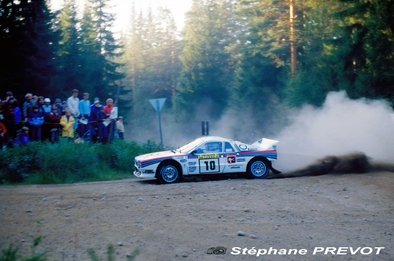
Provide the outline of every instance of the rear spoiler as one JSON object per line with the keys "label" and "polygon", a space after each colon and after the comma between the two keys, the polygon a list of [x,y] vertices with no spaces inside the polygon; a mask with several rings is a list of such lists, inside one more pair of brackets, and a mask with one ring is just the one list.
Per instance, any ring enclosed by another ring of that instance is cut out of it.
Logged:
{"label": "rear spoiler", "polygon": [[259,150],[276,150],[277,146],[277,145],[279,142],[279,141],[271,139],[263,138],[257,141],[252,144],[251,143],[251,148]]}

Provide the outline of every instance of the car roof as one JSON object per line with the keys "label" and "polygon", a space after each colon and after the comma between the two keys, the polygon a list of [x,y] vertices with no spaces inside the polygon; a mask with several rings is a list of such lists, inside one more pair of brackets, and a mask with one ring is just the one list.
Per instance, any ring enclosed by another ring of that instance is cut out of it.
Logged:
{"label": "car roof", "polygon": [[203,136],[198,139],[200,139],[205,142],[214,141],[221,141],[219,142],[227,141],[232,142],[233,140],[217,136]]}

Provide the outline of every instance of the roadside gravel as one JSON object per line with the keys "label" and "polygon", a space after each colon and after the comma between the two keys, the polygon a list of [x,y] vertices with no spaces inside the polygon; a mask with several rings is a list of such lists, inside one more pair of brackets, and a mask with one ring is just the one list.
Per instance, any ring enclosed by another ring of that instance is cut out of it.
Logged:
{"label": "roadside gravel", "polygon": [[[152,181],[140,181],[133,178],[119,181],[75,184],[70,185],[0,186],[0,248],[4,249],[11,244],[19,247],[20,253],[30,254],[33,239],[40,235],[44,239],[36,251],[45,251],[49,260],[89,260],[88,249],[93,249],[104,261],[107,246],[111,244],[115,247],[116,260],[126,260],[136,249],[139,253],[136,260],[345,260],[393,260],[394,254],[393,234],[394,230],[394,172],[375,172],[364,174],[327,175],[322,176],[261,180],[254,180],[241,178],[212,180],[190,180],[179,184],[160,185]],[[314,247],[385,247],[379,255],[334,255],[311,255]],[[257,257],[253,255],[231,255],[234,247],[264,249],[305,249],[309,252],[305,255],[268,255]],[[222,246],[228,250],[222,255],[207,254],[208,248]]]}

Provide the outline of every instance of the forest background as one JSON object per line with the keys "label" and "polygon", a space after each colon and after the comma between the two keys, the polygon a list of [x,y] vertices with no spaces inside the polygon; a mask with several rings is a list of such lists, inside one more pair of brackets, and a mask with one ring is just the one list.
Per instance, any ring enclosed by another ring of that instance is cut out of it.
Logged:
{"label": "forest background", "polygon": [[182,33],[177,29],[175,20],[170,10],[163,8],[142,13],[132,6],[129,30],[117,36],[114,32],[113,27],[115,16],[111,11],[108,0],[87,0],[81,15],[74,0],[65,0],[63,8],[56,11],[50,9],[48,0],[0,0],[0,84],[2,93],[11,89],[16,97],[23,97],[26,91],[50,97],[68,97],[74,88],[100,98],[115,97],[122,115],[126,116],[128,138],[135,140],[157,140],[157,125],[155,112],[148,101],[154,98],[167,98],[163,113],[165,143],[182,145],[183,141],[201,134],[201,121],[210,120],[212,133],[251,141],[263,134],[272,135],[284,124],[282,116],[290,110],[307,104],[321,106],[329,92],[343,90],[353,99],[364,97],[372,99],[384,99],[394,106],[394,5],[392,0],[287,0],[193,0],[191,8],[187,15]]}

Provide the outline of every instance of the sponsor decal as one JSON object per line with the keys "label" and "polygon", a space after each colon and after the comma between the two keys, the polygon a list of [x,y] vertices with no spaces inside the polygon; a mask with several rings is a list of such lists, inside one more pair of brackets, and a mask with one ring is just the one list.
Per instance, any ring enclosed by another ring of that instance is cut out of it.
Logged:
{"label": "sponsor decal", "polygon": [[248,146],[244,144],[239,144],[239,146],[238,146],[241,151],[243,151],[248,150]]}
{"label": "sponsor decal", "polygon": [[229,164],[233,164],[237,162],[237,160],[236,156],[232,155],[231,155],[227,157],[227,163]]}
{"label": "sponsor decal", "polygon": [[219,173],[220,171],[220,162],[218,158],[213,158],[215,159],[209,158],[211,159],[207,159],[199,160],[199,164],[200,168],[199,167],[199,172],[203,174],[215,173]]}
{"label": "sponsor decal", "polygon": [[198,156],[198,159],[214,159],[219,158],[219,154],[215,153],[216,154],[203,154]]}
{"label": "sponsor decal", "polygon": [[237,162],[244,162],[247,160],[244,158],[239,158],[238,157]]}
{"label": "sponsor decal", "polygon": [[238,165],[233,165],[228,168],[233,169],[239,169],[242,167]]}

